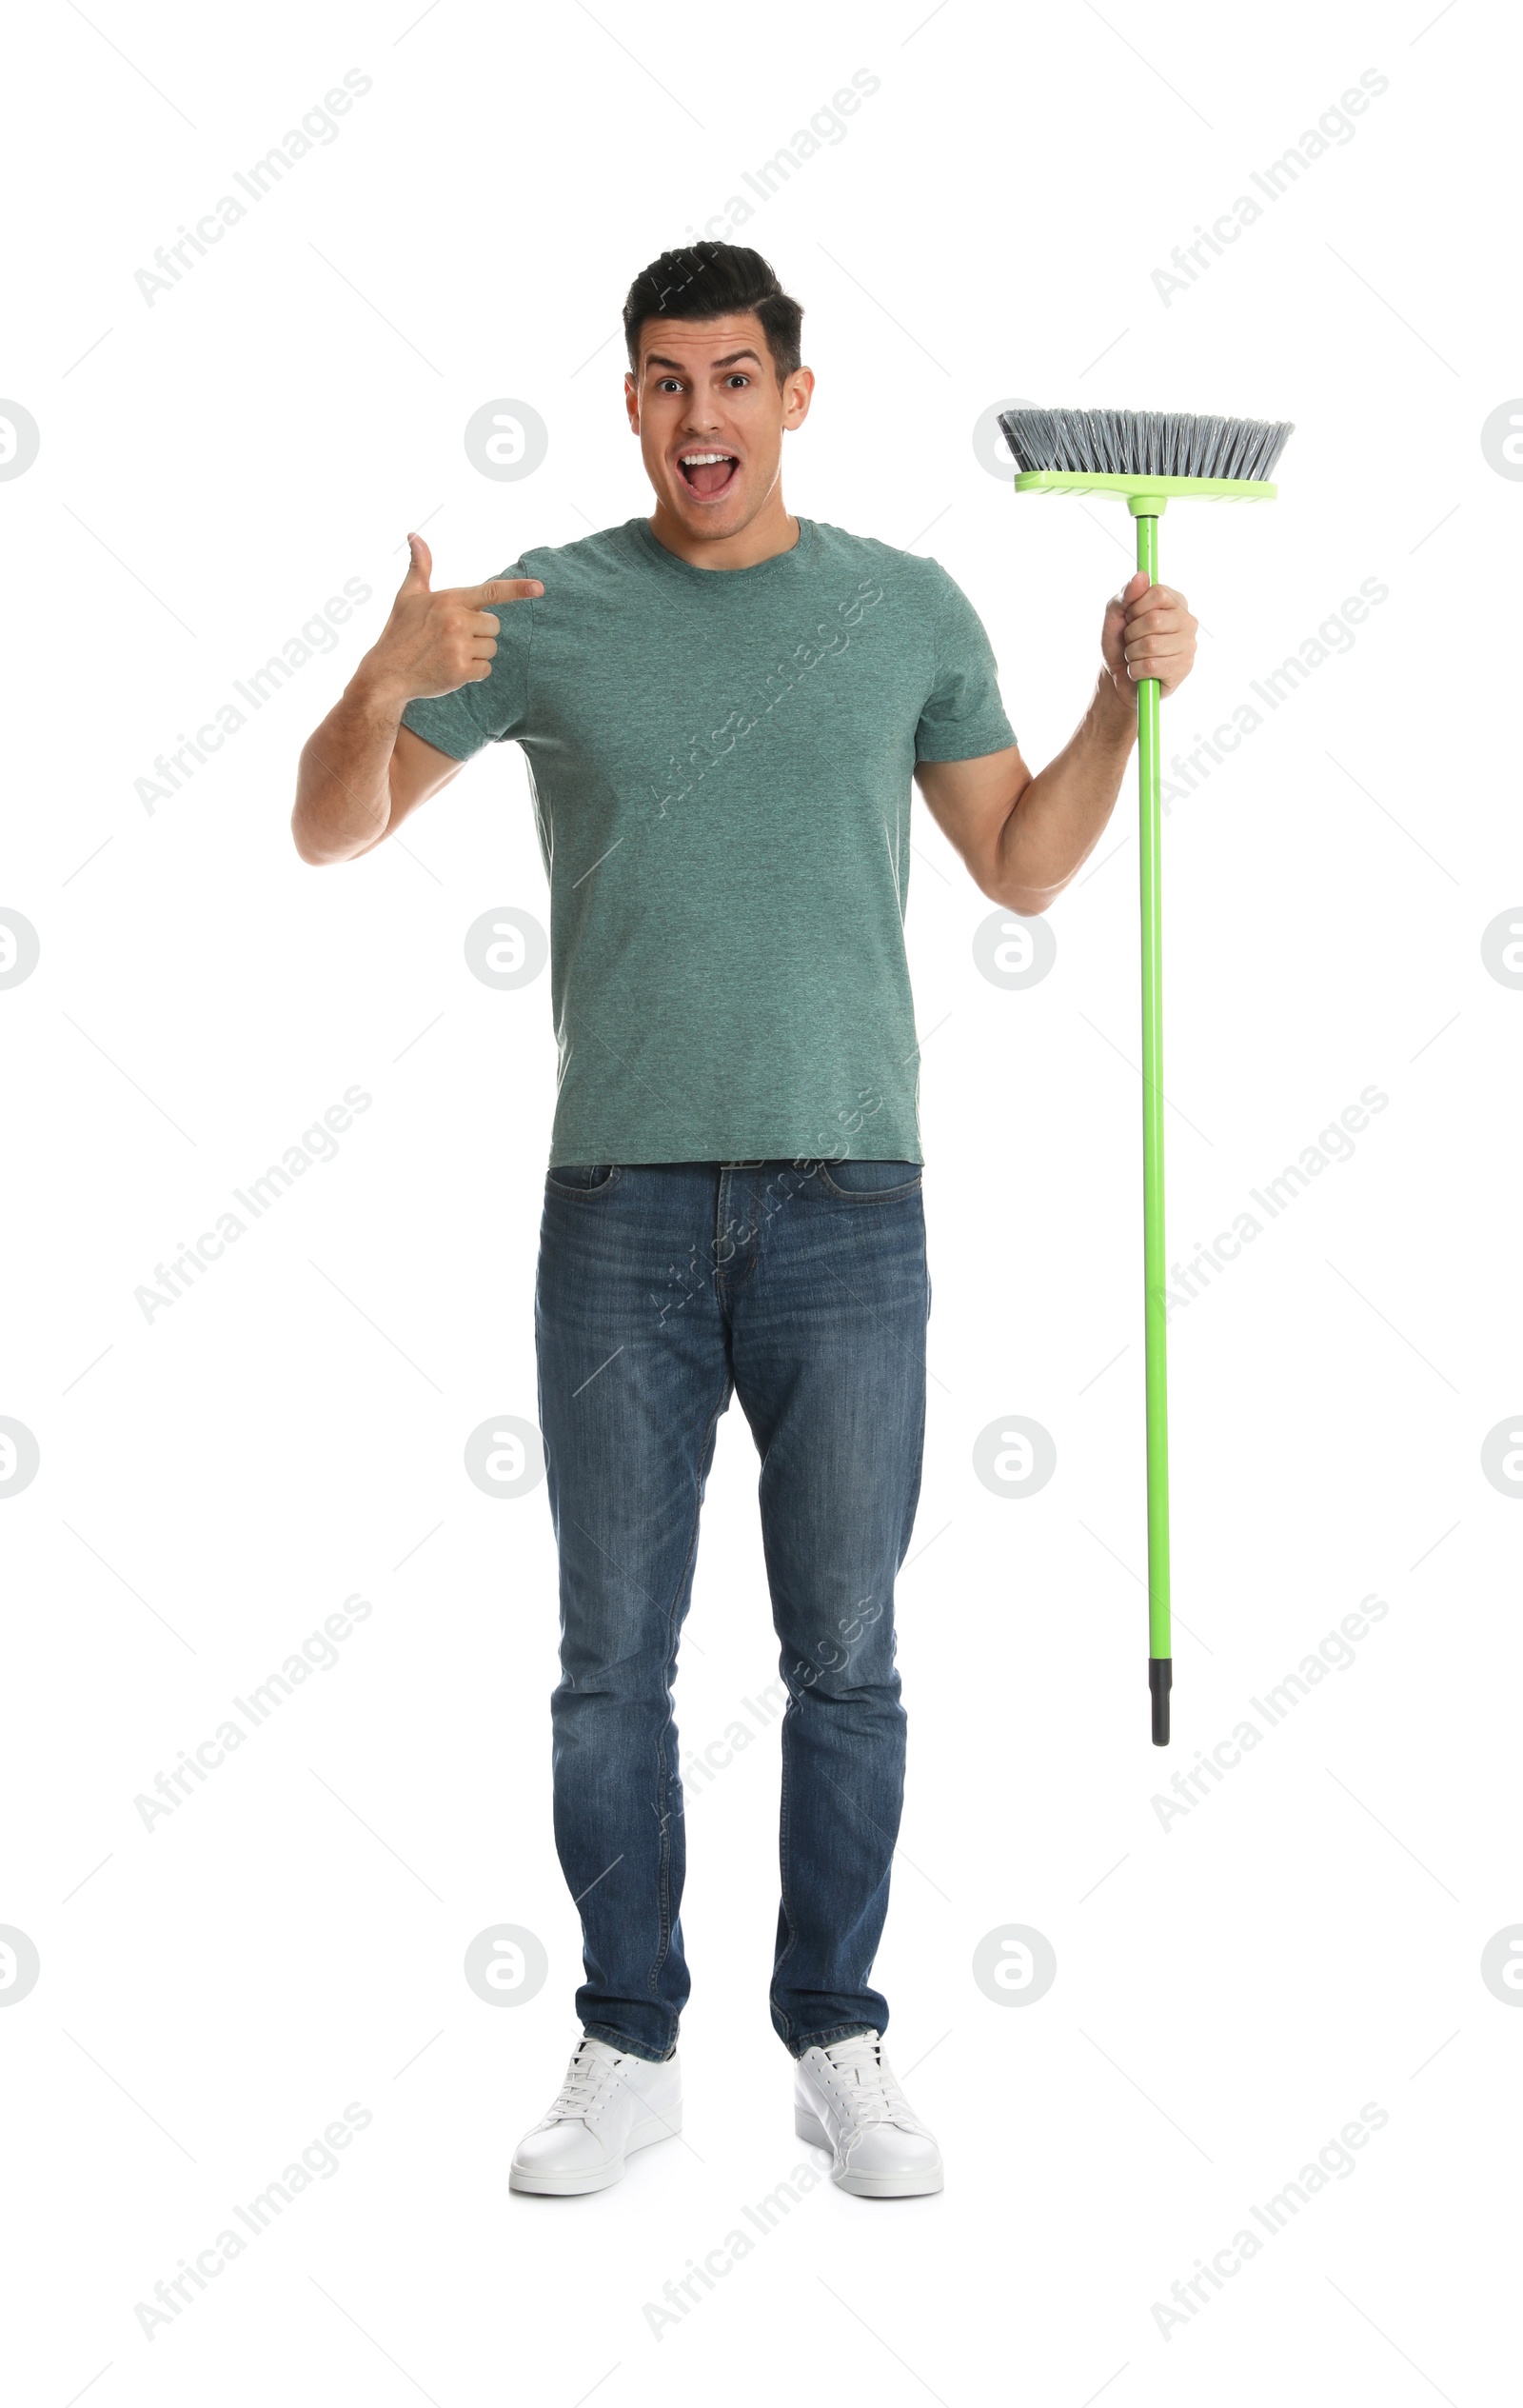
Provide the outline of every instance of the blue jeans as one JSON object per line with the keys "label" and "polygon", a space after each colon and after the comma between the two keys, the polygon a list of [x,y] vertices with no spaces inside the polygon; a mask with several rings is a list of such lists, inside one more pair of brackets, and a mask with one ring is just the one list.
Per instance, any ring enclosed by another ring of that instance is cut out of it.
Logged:
{"label": "blue jeans", "polygon": [[895,1662],[893,1584],[909,1542],[921,1477],[927,1282],[920,1166],[906,1162],[556,1166],[546,1180],[536,1299],[540,1412],[560,1567],[562,1678],[552,1699],[555,1833],[562,1867],[583,1920],[585,1981],[575,2001],[585,2031],[652,2061],[671,2055],[690,1986],[681,1930],[685,1831],[672,1689],[718,1420],[737,1392],[759,1448],[762,1537],[786,1702],[781,1726],[781,1902],[770,2000],[774,2026],[792,2053],[887,2024],[887,2003],[868,1980],[885,1917],[902,1792],[905,1721]]}

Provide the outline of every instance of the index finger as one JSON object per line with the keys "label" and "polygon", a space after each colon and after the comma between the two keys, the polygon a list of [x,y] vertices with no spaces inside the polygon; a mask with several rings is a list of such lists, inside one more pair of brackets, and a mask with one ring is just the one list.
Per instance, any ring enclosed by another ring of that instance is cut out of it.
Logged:
{"label": "index finger", "polygon": [[544,585],[537,579],[494,579],[465,592],[475,601],[478,607],[485,607],[496,603],[536,598],[544,594]]}
{"label": "index finger", "polygon": [[1150,594],[1143,596],[1124,613],[1125,625],[1130,628],[1145,627],[1151,624],[1176,624],[1193,616],[1182,597],[1166,601]]}

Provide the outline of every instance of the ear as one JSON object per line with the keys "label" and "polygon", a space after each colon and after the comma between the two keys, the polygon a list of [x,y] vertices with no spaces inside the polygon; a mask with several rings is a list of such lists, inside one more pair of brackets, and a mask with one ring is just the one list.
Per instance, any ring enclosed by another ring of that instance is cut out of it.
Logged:
{"label": "ear", "polygon": [[785,429],[794,429],[802,424],[808,413],[815,386],[814,372],[806,367],[801,367],[786,379],[783,397],[783,425]]}
{"label": "ear", "polygon": [[626,370],[623,382],[627,415],[631,431],[638,436],[640,430],[640,411],[638,388],[634,375]]}

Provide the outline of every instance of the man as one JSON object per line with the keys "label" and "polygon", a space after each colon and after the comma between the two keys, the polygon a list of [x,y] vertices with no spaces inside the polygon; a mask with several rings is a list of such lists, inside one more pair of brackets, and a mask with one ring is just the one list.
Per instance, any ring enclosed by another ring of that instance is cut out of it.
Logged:
{"label": "man", "polygon": [[940,2190],[940,2149],[908,2106],[881,2050],[888,2004],[870,1985],[900,1811],[905,1738],[891,1609],[920,1488],[928,1302],[918,1120],[918,1052],[903,943],[912,779],[982,892],[1016,914],[1040,913],[1071,881],[1107,825],[1135,736],[1137,680],[1176,687],[1192,667],[1196,624],[1179,594],[1137,575],[1105,609],[1097,691],[1069,745],[1035,776],[1016,746],[980,621],[938,564],[786,512],[780,477],[782,438],[805,423],[815,381],[800,355],[801,310],[755,251],[709,242],[664,254],[634,281],[625,307],[627,412],[656,500],[652,516],[523,558],[485,586],[434,593],[421,537],[383,633],[303,753],[292,832],[304,860],[336,863],[372,850],[489,740],[524,746],[550,886],[552,1002],[561,1065],[535,1295],[541,1417],[560,1564],[563,1675],[551,1703],[556,1845],[583,1926],[583,2033],[557,2100],[513,2159],[513,2188],[567,2195],[618,2180],[629,2152],[681,2129],[678,2024],[689,1989],[681,1928],[684,1826],[671,1690],[718,1418],[737,1392],[760,1449],[762,1534],[784,1684],[780,1901],[772,2021],[796,2061],[796,2132],[831,2149],[835,2180],[860,2197]]}

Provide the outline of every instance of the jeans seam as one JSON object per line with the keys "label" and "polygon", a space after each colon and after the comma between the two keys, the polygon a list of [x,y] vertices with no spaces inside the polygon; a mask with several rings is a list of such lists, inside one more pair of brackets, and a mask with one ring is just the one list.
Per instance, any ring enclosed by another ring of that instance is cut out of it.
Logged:
{"label": "jeans seam", "polygon": [[545,1178],[546,1188],[559,1199],[578,1203],[594,1203],[609,1193],[621,1181],[624,1165],[610,1165],[609,1177],[593,1188],[576,1188],[558,1182],[552,1172],[547,1172]]}
{"label": "jeans seam", "polygon": [[669,1785],[664,1742],[671,1721],[670,1694],[674,1680],[677,1646],[676,1613],[693,1563],[700,1528],[704,1470],[720,1417],[727,1401],[727,1393],[713,1411],[699,1457],[700,1470],[690,1540],[667,1612],[667,1648],[664,1666],[668,1711],[657,1738],[659,1774],[657,1794],[660,1839],[659,1883],[659,1950],[647,1975],[647,1988],[654,1997],[669,1951],[672,1920],[670,1914],[670,1839],[666,1802]]}
{"label": "jeans seam", "polygon": [[792,2019],[777,2003],[777,1993],[781,1976],[797,1943],[798,1928],[792,1910],[788,1871],[789,1808],[789,1777],[788,1720],[799,1712],[799,1700],[789,1687],[789,1706],[785,1711],[780,1738],[780,1897],[788,1930],[788,1939],[774,1966],[772,1980],[774,2010],[781,2013],[787,2029],[782,2036],[791,2048]]}
{"label": "jeans seam", "polygon": [[840,1186],[831,1177],[828,1164],[822,1161],[819,1164],[819,1174],[825,1191],[835,1200],[854,1204],[871,1204],[901,1200],[920,1191],[923,1184],[923,1172],[918,1169],[913,1179],[889,1188],[872,1189],[852,1189]]}

